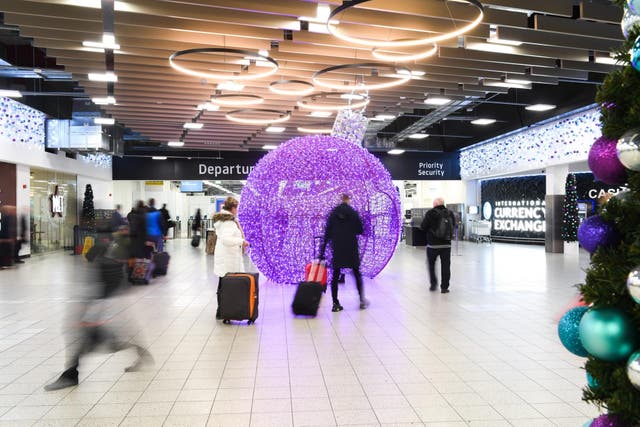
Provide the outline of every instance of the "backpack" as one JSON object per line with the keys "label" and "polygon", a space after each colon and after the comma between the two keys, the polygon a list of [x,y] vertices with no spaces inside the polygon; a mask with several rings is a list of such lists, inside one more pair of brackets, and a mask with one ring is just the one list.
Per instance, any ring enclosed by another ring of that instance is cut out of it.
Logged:
{"label": "backpack", "polygon": [[431,230],[434,236],[434,237],[440,240],[451,240],[453,233],[453,225],[451,216],[449,211],[445,210],[441,213],[436,210],[437,215],[439,216],[439,220],[437,226]]}

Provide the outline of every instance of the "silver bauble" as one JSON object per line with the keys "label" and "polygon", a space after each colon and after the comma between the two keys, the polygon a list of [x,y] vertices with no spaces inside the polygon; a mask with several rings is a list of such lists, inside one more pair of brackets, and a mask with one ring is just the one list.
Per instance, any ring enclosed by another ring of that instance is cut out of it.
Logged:
{"label": "silver bauble", "polygon": [[621,23],[621,26],[624,37],[627,38],[633,26],[640,23],[640,15],[635,14],[628,9],[626,7],[624,13]]}
{"label": "silver bauble", "polygon": [[636,303],[640,304],[640,266],[639,266],[630,271],[627,280],[627,288],[629,293],[632,298]]}
{"label": "silver bauble", "polygon": [[628,169],[635,171],[640,171],[640,129],[634,129],[626,132],[618,141],[616,148],[618,157],[621,163]]}
{"label": "silver bauble", "polygon": [[637,389],[640,390],[640,351],[637,351],[630,356],[627,362],[627,376],[632,385]]}

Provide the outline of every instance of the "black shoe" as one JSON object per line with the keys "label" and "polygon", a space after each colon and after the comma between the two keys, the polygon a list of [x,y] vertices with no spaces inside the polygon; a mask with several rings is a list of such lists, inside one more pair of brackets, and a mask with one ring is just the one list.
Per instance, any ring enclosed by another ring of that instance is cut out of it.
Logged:
{"label": "black shoe", "polygon": [[340,284],[344,284],[346,281],[345,275],[346,274],[342,273],[339,275],[338,282]]}
{"label": "black shoe", "polygon": [[437,287],[437,283],[436,285],[431,285],[429,288],[430,291],[436,291],[438,286]]}
{"label": "black shoe", "polygon": [[26,262],[20,259],[16,260],[15,259],[14,263],[21,264],[25,263]]}
{"label": "black shoe", "polygon": [[360,309],[362,310],[367,309],[370,304],[370,303],[367,299],[363,298],[360,303]]}
{"label": "black shoe", "polygon": [[339,312],[343,310],[344,308],[338,303],[334,303],[332,308],[332,312]]}
{"label": "black shoe", "polygon": [[442,289],[441,292],[443,294],[449,293],[450,292],[448,288],[446,289]]}
{"label": "black shoe", "polygon": [[46,391],[53,391],[62,389],[78,385],[78,380],[77,376],[73,377],[61,375],[56,381],[45,386],[44,389]]}

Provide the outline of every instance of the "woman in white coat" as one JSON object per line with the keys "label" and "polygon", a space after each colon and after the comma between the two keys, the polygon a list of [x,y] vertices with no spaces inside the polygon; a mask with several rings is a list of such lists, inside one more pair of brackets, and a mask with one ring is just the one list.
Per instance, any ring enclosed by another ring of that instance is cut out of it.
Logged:
{"label": "woman in white coat", "polygon": [[225,201],[221,210],[219,213],[214,214],[213,219],[217,237],[214,260],[214,272],[218,277],[222,277],[226,274],[232,272],[244,272],[243,251],[249,244],[244,238],[244,234],[236,218],[239,201],[233,197],[228,197]]}

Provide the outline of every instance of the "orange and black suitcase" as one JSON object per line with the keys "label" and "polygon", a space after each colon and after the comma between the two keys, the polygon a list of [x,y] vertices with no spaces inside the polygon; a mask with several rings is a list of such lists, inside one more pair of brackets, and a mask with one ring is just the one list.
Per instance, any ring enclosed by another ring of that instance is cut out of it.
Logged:
{"label": "orange and black suitcase", "polygon": [[254,323],[258,316],[259,288],[258,289],[259,274],[255,273],[229,273],[220,279],[217,295],[218,297],[218,309],[216,317],[223,320],[223,323],[228,324],[232,320],[240,321],[244,320],[248,320],[248,324]]}

